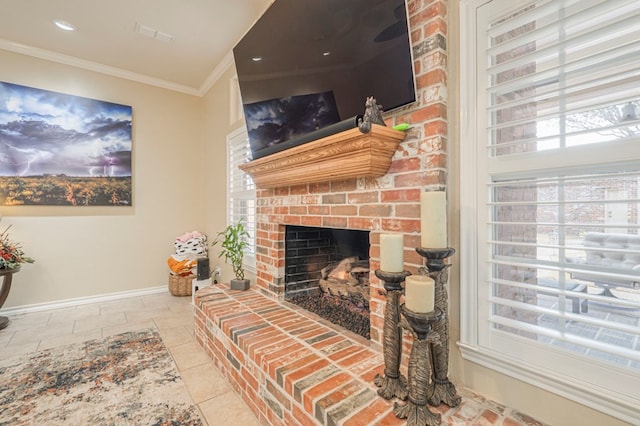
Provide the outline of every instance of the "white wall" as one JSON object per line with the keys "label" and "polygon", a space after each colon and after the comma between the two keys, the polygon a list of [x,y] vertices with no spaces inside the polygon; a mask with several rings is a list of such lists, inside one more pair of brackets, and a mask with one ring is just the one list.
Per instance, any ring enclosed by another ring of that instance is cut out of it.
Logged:
{"label": "white wall", "polygon": [[147,85],[0,50],[0,80],[12,83],[133,106],[133,207],[90,207],[0,206],[0,229],[12,224],[11,236],[21,242],[26,253],[36,259],[36,263],[24,266],[16,276],[4,308],[24,306],[166,285],[168,270],[166,260],[173,252],[173,239],[184,232],[204,228],[204,215],[202,143],[202,99]]}

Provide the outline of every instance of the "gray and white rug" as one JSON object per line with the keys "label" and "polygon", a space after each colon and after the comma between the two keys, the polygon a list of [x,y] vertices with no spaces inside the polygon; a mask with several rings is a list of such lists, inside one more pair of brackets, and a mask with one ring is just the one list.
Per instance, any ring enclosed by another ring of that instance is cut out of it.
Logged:
{"label": "gray and white rug", "polygon": [[187,392],[181,377],[157,330],[148,329],[80,343],[0,360],[0,425],[191,425],[195,426],[203,423]]}

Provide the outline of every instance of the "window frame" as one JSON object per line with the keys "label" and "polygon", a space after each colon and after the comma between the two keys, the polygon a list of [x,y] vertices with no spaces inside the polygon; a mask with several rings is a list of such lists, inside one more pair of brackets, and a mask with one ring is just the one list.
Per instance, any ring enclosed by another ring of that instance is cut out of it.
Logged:
{"label": "window frame", "polygon": [[[486,313],[490,311],[490,304],[485,290],[481,284],[489,250],[483,249],[490,233],[487,225],[489,214],[486,205],[489,200],[485,191],[478,189],[491,183],[487,163],[492,162],[492,176],[503,174],[515,177],[521,168],[517,156],[489,158],[485,150],[487,130],[479,106],[483,99],[477,83],[481,68],[476,46],[478,9],[494,0],[460,0],[460,89],[459,93],[460,169],[460,340],[458,344],[463,358],[524,382],[591,407],[626,421],[632,421],[640,416],[637,397],[615,392],[611,389],[602,389],[595,380],[614,372],[616,377],[624,377],[625,369],[613,367],[604,368],[595,362],[587,373],[577,367],[563,374],[549,368],[542,368],[526,350],[517,358],[499,351],[500,345],[513,344],[514,339],[503,342],[494,339],[489,347],[482,344],[490,327]],[[595,146],[591,145],[572,147],[572,164],[592,165],[595,172],[600,164],[613,162],[623,165],[629,161],[622,156],[619,149],[626,143],[622,141]],[[566,158],[551,151],[538,153],[535,166],[542,171],[556,169],[566,164]],[[555,350],[550,345],[545,355],[548,362],[562,359],[564,364],[586,363],[583,358]],[[512,6],[514,11],[531,1],[520,1]],[[522,338],[523,349],[528,342]]]}
{"label": "window frame", "polygon": [[243,126],[228,134],[226,138],[226,155],[228,171],[226,182],[227,203],[226,210],[227,224],[236,223],[240,217],[244,217],[245,221],[245,227],[250,234],[249,247],[243,258],[243,265],[246,270],[252,273],[256,273],[256,237],[255,232],[256,228],[255,213],[253,222],[249,223],[246,217],[234,212],[234,198],[245,200],[253,201],[255,209],[257,199],[255,186],[250,176],[249,178],[252,184],[236,192],[233,191],[231,182],[234,174],[243,173],[247,173],[239,170],[238,166],[250,160],[251,151],[247,148],[247,155],[242,159],[237,159],[234,161],[231,148],[236,144],[247,143],[248,135],[246,128]]}

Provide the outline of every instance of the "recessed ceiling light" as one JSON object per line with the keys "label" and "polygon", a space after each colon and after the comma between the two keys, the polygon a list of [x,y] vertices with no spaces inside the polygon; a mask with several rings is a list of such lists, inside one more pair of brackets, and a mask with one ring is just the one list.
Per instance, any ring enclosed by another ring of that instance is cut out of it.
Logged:
{"label": "recessed ceiling light", "polygon": [[329,56],[331,53],[331,51],[325,51],[324,53],[323,51],[323,56]]}
{"label": "recessed ceiling light", "polygon": [[251,59],[255,62],[259,62],[263,60],[264,59],[260,56],[256,56]]}
{"label": "recessed ceiling light", "polygon": [[76,27],[72,24],[66,21],[57,19],[53,21],[56,26],[61,29],[67,31],[76,31]]}

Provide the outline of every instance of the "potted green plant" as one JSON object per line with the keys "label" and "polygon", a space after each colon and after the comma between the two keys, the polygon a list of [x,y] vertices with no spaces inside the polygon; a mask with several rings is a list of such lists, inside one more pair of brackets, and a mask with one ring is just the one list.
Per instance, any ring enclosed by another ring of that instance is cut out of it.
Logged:
{"label": "potted green plant", "polygon": [[244,279],[244,270],[243,263],[244,251],[250,246],[247,240],[250,236],[245,227],[241,218],[238,222],[228,225],[225,230],[218,233],[215,239],[212,243],[212,246],[219,244],[221,245],[221,250],[218,257],[225,256],[225,261],[231,263],[235,277],[235,279],[230,280],[230,288],[236,290],[247,290],[250,285],[249,279]]}

